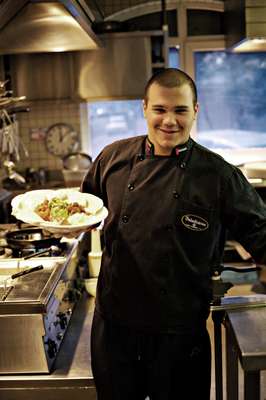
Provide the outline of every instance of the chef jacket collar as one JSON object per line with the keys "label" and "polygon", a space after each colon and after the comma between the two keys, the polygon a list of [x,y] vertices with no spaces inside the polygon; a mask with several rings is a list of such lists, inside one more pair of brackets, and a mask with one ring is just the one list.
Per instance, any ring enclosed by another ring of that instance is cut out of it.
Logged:
{"label": "chef jacket collar", "polygon": [[[189,137],[189,139],[186,143],[179,145],[175,146],[172,151],[171,156],[172,157],[178,157],[182,154],[185,153],[191,148],[192,144],[192,141]],[[147,136],[145,140],[145,144],[144,153],[145,157],[152,158],[155,156],[154,150],[154,146],[153,144]]]}

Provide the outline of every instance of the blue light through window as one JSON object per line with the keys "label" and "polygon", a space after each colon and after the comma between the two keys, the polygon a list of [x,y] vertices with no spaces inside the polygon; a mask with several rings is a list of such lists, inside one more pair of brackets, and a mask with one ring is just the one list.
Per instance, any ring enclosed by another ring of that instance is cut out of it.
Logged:
{"label": "blue light through window", "polygon": [[198,88],[200,108],[198,119],[198,132],[197,141],[210,148],[233,149],[266,147],[266,53],[249,53],[235,54],[222,51],[210,52],[195,52],[196,83]]}

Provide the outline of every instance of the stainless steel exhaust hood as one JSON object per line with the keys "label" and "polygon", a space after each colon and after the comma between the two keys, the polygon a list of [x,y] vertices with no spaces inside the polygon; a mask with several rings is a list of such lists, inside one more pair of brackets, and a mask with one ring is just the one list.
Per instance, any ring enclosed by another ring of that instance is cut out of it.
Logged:
{"label": "stainless steel exhaust hood", "polygon": [[89,17],[80,6],[78,1],[74,1],[33,2],[25,1],[15,2],[7,0],[1,4],[0,19],[0,54],[36,53],[51,52],[71,51],[95,49],[102,46],[101,42],[91,28],[91,22],[93,22],[93,16],[91,12]]}
{"label": "stainless steel exhaust hood", "polygon": [[226,0],[225,3],[226,38],[226,44],[227,48],[235,52],[245,52],[266,51],[266,0]]}
{"label": "stainless steel exhaust hood", "polygon": [[27,100],[71,99],[73,101],[93,101],[130,98],[134,99],[142,97],[145,84],[151,73],[151,43],[150,36],[131,33],[114,33],[100,36],[105,47],[95,50],[57,53],[27,54],[17,54],[9,56],[12,86],[16,96],[25,95]]}

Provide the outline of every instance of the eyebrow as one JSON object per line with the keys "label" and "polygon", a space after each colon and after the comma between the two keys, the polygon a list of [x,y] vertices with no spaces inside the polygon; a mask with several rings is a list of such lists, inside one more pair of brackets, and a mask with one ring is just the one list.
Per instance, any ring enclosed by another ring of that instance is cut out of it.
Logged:
{"label": "eyebrow", "polygon": [[[175,110],[179,110],[181,111],[190,109],[189,108],[189,107],[185,105],[182,105],[173,107]],[[152,107],[153,109],[158,108],[167,108],[163,105],[157,104],[158,105],[153,105]]]}

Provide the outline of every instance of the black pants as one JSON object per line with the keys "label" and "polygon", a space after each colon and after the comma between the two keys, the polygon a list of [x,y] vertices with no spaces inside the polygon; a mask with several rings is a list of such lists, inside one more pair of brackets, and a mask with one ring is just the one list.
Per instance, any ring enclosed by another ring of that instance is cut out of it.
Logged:
{"label": "black pants", "polygon": [[92,363],[92,369],[98,396],[97,400],[144,400],[148,395],[151,400],[209,400],[210,396],[211,356],[209,335],[205,328],[202,333],[196,335],[154,334],[139,333],[126,328],[117,326],[103,320],[96,312],[93,321],[91,341]]}

